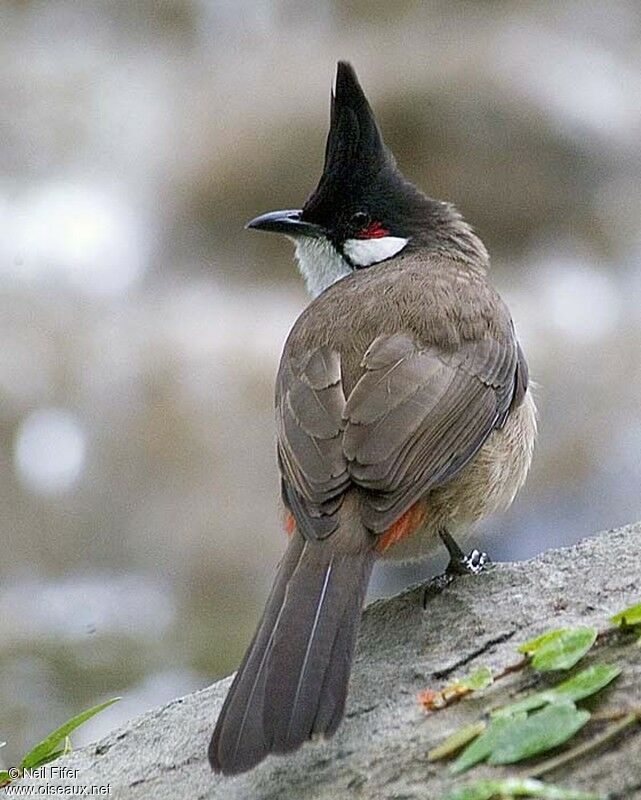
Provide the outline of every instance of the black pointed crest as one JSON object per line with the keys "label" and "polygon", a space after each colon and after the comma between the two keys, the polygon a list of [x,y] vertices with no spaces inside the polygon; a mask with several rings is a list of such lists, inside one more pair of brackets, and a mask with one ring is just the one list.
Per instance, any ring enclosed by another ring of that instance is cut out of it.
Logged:
{"label": "black pointed crest", "polygon": [[308,199],[303,209],[303,218],[311,221],[322,222],[335,215],[339,208],[347,210],[361,202],[365,190],[375,182],[382,172],[394,171],[395,167],[393,158],[385,146],[375,118],[352,66],[348,62],[338,61],[335,90],[332,94],[331,105],[330,128],[326,146],[324,170],[317,188]]}
{"label": "black pointed crest", "polygon": [[367,164],[374,168],[379,167],[386,161],[387,153],[375,117],[356,76],[354,69],[348,62],[338,62],[335,89],[332,93],[330,125],[326,149],[324,173],[335,173],[351,167]]}

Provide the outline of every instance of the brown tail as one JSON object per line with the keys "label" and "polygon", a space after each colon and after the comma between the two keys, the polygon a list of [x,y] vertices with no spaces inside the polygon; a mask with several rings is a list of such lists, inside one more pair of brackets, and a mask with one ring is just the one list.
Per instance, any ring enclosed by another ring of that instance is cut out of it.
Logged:
{"label": "brown tail", "polygon": [[209,760],[214,771],[230,775],[250,769],[271,753],[283,753],[294,750],[316,734],[332,735],[342,719],[355,643],[363,601],[375,557],[374,537],[350,519],[350,525],[342,527],[325,540],[311,541],[294,532],[280,567],[260,624],[225,700],[209,746]]}

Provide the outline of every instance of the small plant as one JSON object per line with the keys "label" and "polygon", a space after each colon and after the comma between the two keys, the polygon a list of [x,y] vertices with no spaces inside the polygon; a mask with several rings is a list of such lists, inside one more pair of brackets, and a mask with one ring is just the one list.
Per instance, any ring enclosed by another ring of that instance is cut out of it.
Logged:
{"label": "small plant", "polygon": [[69,735],[75,730],[91,718],[122,698],[116,697],[96,706],[86,710],[73,717],[62,725],[33,747],[23,758],[18,767],[7,770],[0,770],[0,788],[6,786],[14,780],[23,776],[31,771],[43,766],[72,751]]}
{"label": "small plant", "polygon": [[[558,748],[567,742],[590,721],[592,714],[574,704],[598,693],[622,673],[619,665],[599,663],[586,668],[554,686],[532,693],[517,701],[495,709],[479,721],[456,731],[427,755],[432,762],[459,755],[449,768],[452,775],[465,772],[477,764],[502,765],[521,762]],[[520,646],[518,650],[525,658],[494,675],[487,666],[439,691],[424,691],[418,698],[427,711],[437,711],[471,693],[481,691],[508,674],[530,667],[540,672],[566,671],[575,666],[608,631],[599,632],[594,627],[575,627],[551,631]],[[641,709],[626,710],[600,715],[600,719],[609,719],[617,721],[603,732],[531,768],[527,779],[480,780],[454,787],[446,800],[487,800],[494,798],[534,797],[567,800],[598,797],[591,794],[542,783],[533,779],[589,753],[620,735],[624,730],[641,723]],[[612,617],[611,623],[636,635],[641,631],[641,604],[624,610]]]}
{"label": "small plant", "polygon": [[503,779],[476,780],[453,789],[443,800],[490,800],[495,797],[506,798],[540,798],[540,800],[605,800],[599,795],[568,789],[526,778],[509,778]]}

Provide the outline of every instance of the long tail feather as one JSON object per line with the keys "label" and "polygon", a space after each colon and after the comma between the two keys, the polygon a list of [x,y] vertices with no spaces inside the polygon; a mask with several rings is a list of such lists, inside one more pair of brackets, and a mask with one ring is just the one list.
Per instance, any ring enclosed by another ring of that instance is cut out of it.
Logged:
{"label": "long tail feather", "polygon": [[270,753],[284,753],[295,749],[316,734],[332,735],[343,716],[351,665],[362,605],[375,556],[373,537],[362,528],[356,537],[353,531],[338,530],[329,540],[311,541],[294,532],[282,562],[261,622],[224,703],[209,748],[210,763],[215,771],[233,775],[248,770]]}

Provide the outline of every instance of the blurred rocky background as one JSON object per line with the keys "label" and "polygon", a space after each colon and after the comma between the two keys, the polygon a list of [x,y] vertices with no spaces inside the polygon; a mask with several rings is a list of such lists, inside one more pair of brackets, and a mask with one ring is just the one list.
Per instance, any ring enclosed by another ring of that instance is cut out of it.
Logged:
{"label": "blurred rocky background", "polygon": [[[283,340],[306,300],[287,241],[242,230],[245,221],[260,212],[300,205],[320,175],[335,60],[353,60],[402,169],[432,195],[456,202],[493,253],[494,280],[510,304],[538,386],[542,434],[531,477],[510,512],[485,525],[482,541],[495,559],[517,559],[641,517],[641,10],[635,0],[605,3],[562,0],[439,2],[315,2],[232,0],[3,1],[0,5],[0,611],[0,736],[5,764],[68,716],[115,693],[126,698],[87,725],[77,742],[93,738],[145,709],[206,684],[236,667],[253,629],[284,542],[279,531],[271,388]],[[444,559],[434,565],[377,570],[372,592],[380,595],[442,567]]]}

